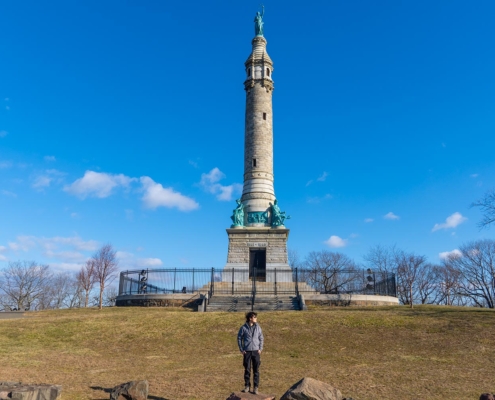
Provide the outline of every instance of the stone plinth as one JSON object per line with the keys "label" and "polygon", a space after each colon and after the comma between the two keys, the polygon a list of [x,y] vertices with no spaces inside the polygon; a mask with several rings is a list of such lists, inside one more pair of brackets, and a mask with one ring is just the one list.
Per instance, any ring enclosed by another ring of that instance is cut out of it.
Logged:
{"label": "stone plinth", "polygon": [[226,399],[229,400],[275,400],[275,396],[273,395],[264,394],[260,393],[256,395],[251,393],[235,392],[234,392]]}
{"label": "stone plinth", "polygon": [[[229,247],[227,260],[222,277],[222,281],[227,282],[245,282],[249,281],[249,262],[250,250],[266,249],[266,282],[292,282],[292,270],[288,264],[287,241],[289,234],[289,229],[281,228],[269,228],[271,227],[257,228],[247,227],[242,229],[227,229],[229,240]],[[234,269],[234,277],[232,277],[232,269]]]}

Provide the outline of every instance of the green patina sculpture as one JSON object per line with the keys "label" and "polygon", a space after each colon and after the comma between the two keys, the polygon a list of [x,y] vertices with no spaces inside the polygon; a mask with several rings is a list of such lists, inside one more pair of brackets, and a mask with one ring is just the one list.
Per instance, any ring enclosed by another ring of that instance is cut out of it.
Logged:
{"label": "green patina sculpture", "polygon": [[244,205],[242,204],[240,199],[236,199],[237,207],[233,210],[233,214],[231,217],[233,224],[231,227],[240,227],[244,226]]}
{"label": "green patina sculpture", "polygon": [[259,11],[257,12],[254,20],[255,24],[255,35],[258,36],[263,36],[263,27],[264,23],[263,21],[264,11],[264,7],[262,4],[262,12],[260,13]]}
{"label": "green patina sculpture", "polygon": [[272,227],[276,227],[283,226],[286,219],[290,219],[290,215],[286,215],[285,211],[281,211],[278,205],[278,202],[275,198],[274,203],[275,204],[269,203],[271,207],[271,225]]}

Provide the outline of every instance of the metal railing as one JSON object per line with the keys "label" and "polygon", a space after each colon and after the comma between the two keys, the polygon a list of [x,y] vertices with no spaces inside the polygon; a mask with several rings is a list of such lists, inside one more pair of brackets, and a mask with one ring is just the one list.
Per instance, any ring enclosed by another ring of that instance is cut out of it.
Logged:
{"label": "metal railing", "polygon": [[304,268],[285,268],[263,269],[259,268],[245,269],[226,268],[218,269],[146,269],[120,272],[119,295],[191,293],[208,293],[210,299],[214,294],[247,296],[272,295],[298,295],[302,293],[341,294],[365,294],[397,296],[395,274],[388,272],[375,272],[368,270],[352,270]]}

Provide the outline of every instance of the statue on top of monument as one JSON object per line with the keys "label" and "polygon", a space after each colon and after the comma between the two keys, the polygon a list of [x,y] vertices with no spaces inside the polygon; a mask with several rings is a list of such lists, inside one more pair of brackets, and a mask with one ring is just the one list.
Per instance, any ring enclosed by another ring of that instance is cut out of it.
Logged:
{"label": "statue on top of monument", "polygon": [[285,211],[281,211],[278,205],[278,202],[276,198],[273,203],[275,204],[270,203],[272,216],[271,225],[273,227],[279,227],[284,226],[284,222],[286,219],[290,219],[290,215],[286,215]]}
{"label": "statue on top of monument", "polygon": [[233,223],[231,227],[240,227],[244,226],[244,205],[242,204],[240,199],[236,199],[237,207],[233,210],[233,214],[231,217]]}
{"label": "statue on top of monument", "polygon": [[263,36],[263,27],[264,23],[263,21],[264,11],[264,7],[262,4],[262,12],[260,13],[259,11],[257,12],[254,20],[255,24],[255,35],[258,36]]}

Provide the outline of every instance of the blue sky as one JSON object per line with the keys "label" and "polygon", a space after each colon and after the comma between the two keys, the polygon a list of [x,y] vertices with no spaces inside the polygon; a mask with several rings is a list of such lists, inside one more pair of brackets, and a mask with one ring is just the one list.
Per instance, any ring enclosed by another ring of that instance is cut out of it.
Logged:
{"label": "blue sky", "polygon": [[[228,242],[226,233],[243,178],[244,62],[250,53],[254,17],[259,2],[207,1],[109,1],[31,1],[5,2],[1,5],[0,76],[0,267],[12,260],[34,260],[50,264],[57,270],[76,270],[98,246],[110,242],[118,251],[121,268],[159,267],[220,268],[225,264]],[[494,229],[479,231],[480,212],[468,206],[495,185],[495,79],[493,1],[324,1],[310,2],[265,1],[265,35],[274,65],[274,154],[275,190],[281,208],[293,217],[285,225],[291,229],[288,245],[303,257],[310,251],[328,249],[342,252],[359,262],[372,245],[391,245],[427,256],[431,262],[440,262],[440,253],[452,251],[467,241],[495,237]]]}

